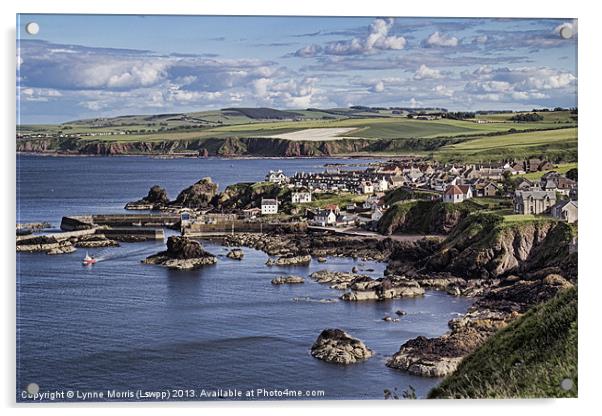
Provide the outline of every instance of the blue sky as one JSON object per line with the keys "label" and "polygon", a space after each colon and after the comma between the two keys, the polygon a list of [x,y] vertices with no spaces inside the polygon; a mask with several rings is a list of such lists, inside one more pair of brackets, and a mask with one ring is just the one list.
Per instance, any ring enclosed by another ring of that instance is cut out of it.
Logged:
{"label": "blue sky", "polygon": [[[577,22],[571,19],[494,19],[351,17],[249,17],[215,16],[18,15],[17,20],[17,85],[21,123],[47,123],[106,116],[209,110],[237,106],[268,106],[277,108],[342,107],[355,105],[421,107],[443,107],[454,110],[505,109],[530,109],[536,107],[575,106],[577,101]],[[41,29],[35,37],[25,33],[25,24],[36,21]],[[559,29],[569,25],[575,34],[571,39],[561,39]]]}

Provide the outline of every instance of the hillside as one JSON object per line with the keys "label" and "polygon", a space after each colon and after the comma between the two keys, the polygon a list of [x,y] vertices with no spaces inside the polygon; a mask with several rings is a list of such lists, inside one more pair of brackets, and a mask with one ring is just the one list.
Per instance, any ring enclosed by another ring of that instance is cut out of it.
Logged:
{"label": "hillside", "polygon": [[414,269],[420,269],[425,272],[446,272],[458,277],[470,279],[495,279],[513,274],[525,274],[542,272],[559,274],[568,278],[577,277],[577,252],[571,252],[570,247],[576,231],[571,225],[545,218],[536,218],[519,221],[510,221],[499,215],[477,211],[464,216],[443,241],[435,246],[427,247],[412,247],[394,252],[387,267],[390,273],[403,273],[405,261],[409,258],[417,258]]}
{"label": "hillside", "polygon": [[384,214],[379,221],[377,226],[378,230],[381,234],[388,235],[399,232],[429,234],[447,234],[458,225],[458,223],[474,210],[473,206],[467,202],[459,204],[452,204],[439,201],[428,201],[416,201],[397,203],[391,206]]}
{"label": "hillside", "polygon": [[495,122],[477,123],[472,120],[458,120],[445,118],[426,120],[408,118],[405,111],[356,107],[348,109],[328,109],[282,110],[266,108],[231,108],[203,112],[148,115],[128,115],[111,118],[99,118],[73,121],[55,125],[22,125],[17,128],[17,151],[24,152],[108,155],[131,154],[182,154],[208,156],[324,156],[416,154],[446,160],[490,161],[513,157],[519,158],[544,156],[555,161],[575,161],[577,152],[577,138],[576,122],[568,112],[552,112],[541,121],[529,122],[513,122],[505,119]]}
{"label": "hillside", "polygon": [[[553,299],[533,308],[523,316],[491,337],[479,348],[463,360],[456,371],[445,379],[442,384],[430,392],[429,398],[536,398],[559,397],[577,397],[578,391],[578,363],[577,288],[571,288],[559,293]],[[561,389],[561,382],[565,379],[570,379],[573,383],[573,388],[568,390]]]}

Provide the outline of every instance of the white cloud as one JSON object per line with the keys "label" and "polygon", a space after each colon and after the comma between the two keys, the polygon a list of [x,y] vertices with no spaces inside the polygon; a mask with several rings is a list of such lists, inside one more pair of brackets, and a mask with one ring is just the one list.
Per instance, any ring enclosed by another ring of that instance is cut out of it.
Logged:
{"label": "white cloud", "polygon": [[370,54],[384,50],[401,50],[406,46],[407,41],[403,36],[389,35],[394,23],[394,18],[382,19],[374,19],[370,26],[370,31],[368,35],[360,38],[356,37],[349,40],[330,42],[323,46],[313,44],[303,47],[296,51],[294,55],[300,57],[310,57],[322,54],[329,55],[353,55]]}
{"label": "white cloud", "polygon": [[373,92],[380,93],[384,92],[385,88],[383,81],[377,81],[376,84],[375,82],[371,88],[372,93]]}
{"label": "white cloud", "polygon": [[453,90],[449,88],[444,85],[439,84],[433,88],[433,92],[438,96],[443,97],[449,97],[453,96],[454,92]]}
{"label": "white cloud", "polygon": [[423,44],[427,47],[454,47],[458,46],[459,42],[458,38],[452,36],[448,36],[437,31],[431,34],[428,38],[424,40]]}
{"label": "white cloud", "polygon": [[441,74],[439,70],[433,68],[429,68],[429,67],[423,64],[417,69],[415,73],[413,78],[416,80],[433,79],[437,79],[441,77]]}

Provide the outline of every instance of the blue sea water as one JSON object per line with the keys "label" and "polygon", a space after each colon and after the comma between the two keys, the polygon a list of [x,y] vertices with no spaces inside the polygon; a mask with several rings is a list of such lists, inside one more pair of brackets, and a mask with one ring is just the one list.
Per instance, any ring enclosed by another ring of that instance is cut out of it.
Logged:
{"label": "blue sea water", "polygon": [[[139,263],[143,258],[164,248],[164,242],[145,242],[89,251],[104,260],[89,268],[81,267],[82,250],[63,256],[17,253],[17,400],[26,401],[21,394],[29,383],[37,383],[42,391],[78,391],[82,392],[194,390],[198,401],[201,390],[287,390],[316,391],[319,399],[382,399],[384,389],[407,389],[411,384],[422,397],[441,380],[417,377],[385,367],[386,360],[405,341],[418,335],[435,336],[446,332],[448,320],[466,311],[471,301],[429,291],[424,298],[354,303],[337,301],[341,292],[307,279],[303,285],[271,286],[271,278],[285,274],[307,275],[321,269],[348,271],[355,265],[374,277],[381,277],[386,264],[331,257],[325,264],[315,263],[302,267],[266,267],[267,254],[246,247],[244,261],[228,260],[226,248],[205,242],[205,249],[219,256],[217,264],[185,273]],[[45,157],[19,155],[17,162],[18,222],[47,221],[58,226],[62,215],[121,211],[126,202],[143,196],[154,183],[165,186],[172,199],[183,188],[205,176],[211,176],[222,188],[231,183],[260,180],[268,169],[282,169],[287,173],[324,169],[322,164],[351,161],[315,159],[184,159],[158,160],[142,157],[93,158],[89,157]],[[376,355],[364,363],[339,367],[313,358],[308,351],[323,328],[342,328],[374,350]],[[396,324],[381,319],[401,308],[408,313]],[[264,396],[259,399],[284,399],[288,396]]]}

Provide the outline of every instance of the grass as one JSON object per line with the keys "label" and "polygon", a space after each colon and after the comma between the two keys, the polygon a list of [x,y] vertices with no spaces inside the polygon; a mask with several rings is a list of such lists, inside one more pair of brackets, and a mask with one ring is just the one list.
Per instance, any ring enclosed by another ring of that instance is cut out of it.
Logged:
{"label": "grass", "polygon": [[537,180],[541,178],[545,174],[551,171],[554,171],[563,174],[574,168],[577,168],[577,162],[572,163],[566,163],[557,165],[554,169],[545,171],[526,173],[527,174],[518,175],[516,176],[532,180]]}
{"label": "grass", "polygon": [[[429,398],[535,398],[558,397],[577,397],[578,359],[577,288],[572,288],[561,292],[544,304],[535,307],[511,324],[488,339],[485,344],[463,360],[456,372],[449,376],[437,387],[430,392]],[[561,388],[561,381],[568,378],[573,381],[574,387],[568,391]]]}
{"label": "grass", "polygon": [[312,196],[312,202],[300,204],[296,204],[297,206],[309,208],[322,208],[327,205],[334,204],[338,205],[340,209],[345,209],[346,205],[354,203],[361,204],[367,199],[367,195],[360,195],[352,193],[342,193],[338,194],[328,193],[314,193]]}
{"label": "grass", "polygon": [[554,130],[517,133],[505,135],[482,137],[444,146],[437,151],[434,156],[441,160],[464,160],[475,161],[502,160],[508,158],[523,158],[535,156],[544,153],[563,153],[567,157],[576,159],[577,151],[577,128],[567,128]]}
{"label": "grass", "polygon": [[216,115],[206,116],[197,115],[194,119],[203,121],[192,123],[193,130],[155,131],[162,127],[159,123],[166,123],[169,128],[192,124],[179,120],[173,120],[166,117],[157,119],[145,124],[142,117],[125,120],[116,120],[104,127],[92,127],[93,121],[73,123],[60,126],[21,126],[19,130],[25,133],[35,131],[54,133],[67,126],[72,128],[62,131],[69,134],[106,132],[128,130],[149,130],[149,132],[120,135],[84,137],[83,140],[113,141],[120,142],[193,139],[200,138],[251,137],[267,136],[305,129],[324,128],[357,127],[355,131],[343,135],[349,137],[384,139],[455,137],[492,133],[503,133],[512,128],[518,130],[556,128],[555,124],[547,123],[477,124],[472,122],[447,119],[435,120],[418,120],[396,117],[341,118],[332,120],[312,119],[293,121],[251,121],[243,117],[236,117],[223,125],[217,127],[213,124],[222,119]]}
{"label": "grass", "polygon": [[[535,112],[543,117],[542,123],[571,123],[575,122],[570,111],[558,111],[556,112]],[[497,114],[489,114],[479,115],[476,117],[477,119],[488,120],[498,122],[512,122],[510,119],[518,113],[501,113]],[[530,111],[525,113],[531,113]]]}

